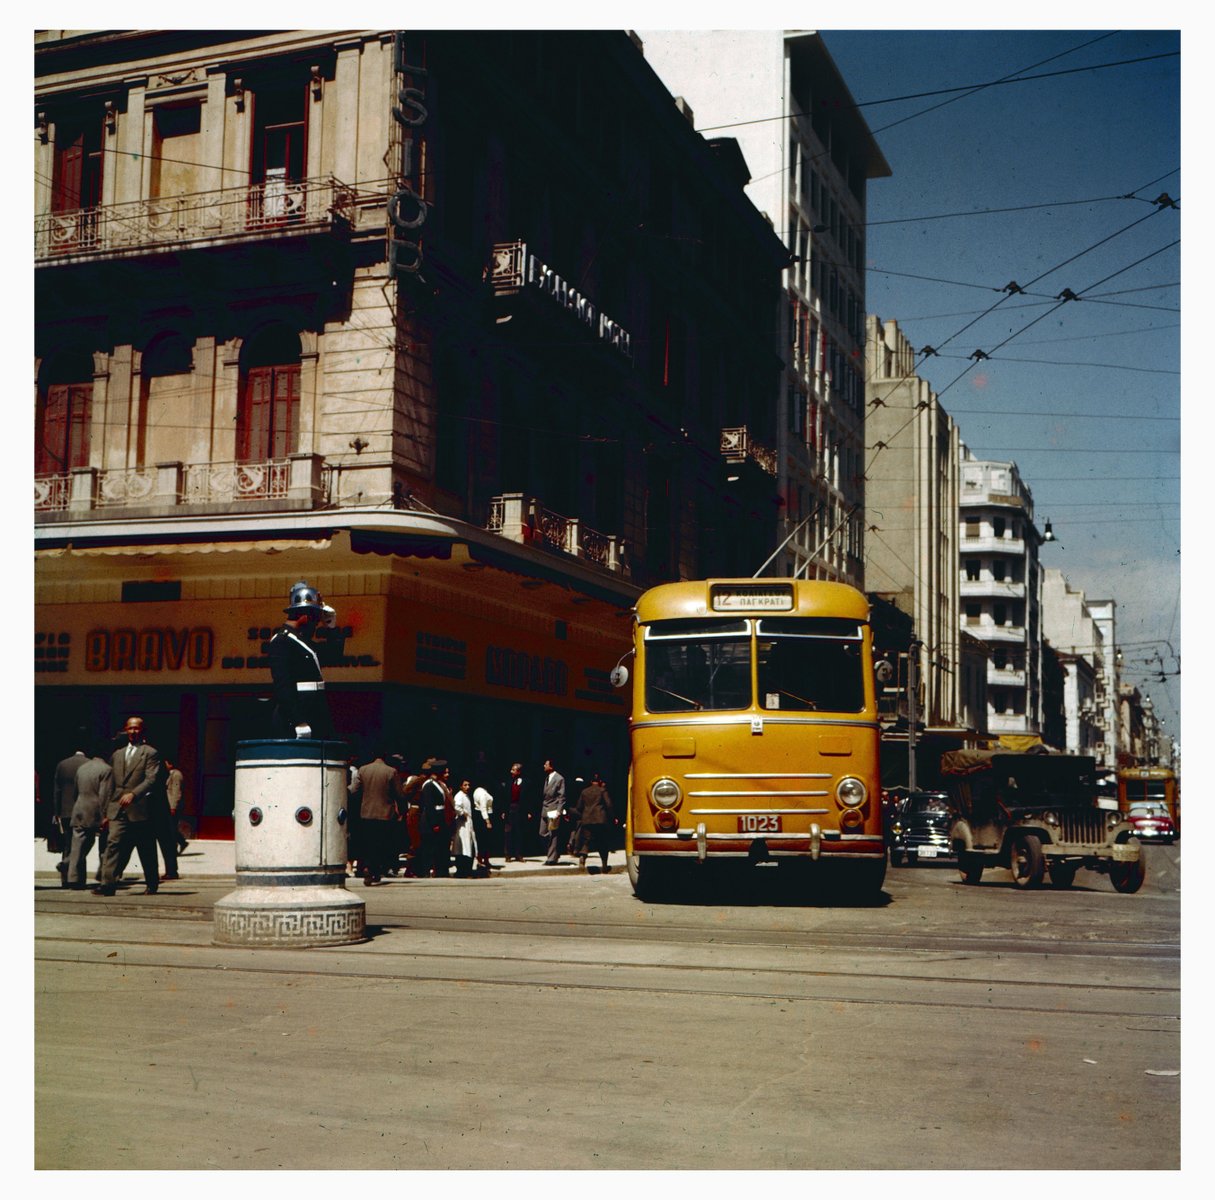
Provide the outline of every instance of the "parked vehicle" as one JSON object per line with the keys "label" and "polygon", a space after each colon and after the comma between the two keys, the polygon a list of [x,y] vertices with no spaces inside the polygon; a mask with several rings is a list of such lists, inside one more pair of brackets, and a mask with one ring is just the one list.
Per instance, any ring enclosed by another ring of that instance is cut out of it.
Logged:
{"label": "parked vehicle", "polygon": [[1176,840],[1176,830],[1166,806],[1162,803],[1131,806],[1127,816],[1127,821],[1135,831],[1136,836],[1142,841],[1150,841],[1171,844]]}
{"label": "parked vehicle", "polygon": [[894,813],[890,828],[889,852],[891,866],[899,866],[906,862],[912,866],[920,861],[953,858],[953,850],[950,835],[955,815],[947,793],[935,791],[913,791],[900,801]]}
{"label": "parked vehicle", "polygon": [[1015,886],[1027,889],[1039,886],[1048,872],[1052,887],[1070,888],[1080,867],[1107,874],[1117,892],[1136,893],[1145,881],[1145,866],[1140,841],[1121,813],[1096,807],[1095,759],[1082,756],[964,750],[945,753],[940,766],[958,814],[949,835],[964,882],[977,885],[985,868],[998,866],[1010,868]]}

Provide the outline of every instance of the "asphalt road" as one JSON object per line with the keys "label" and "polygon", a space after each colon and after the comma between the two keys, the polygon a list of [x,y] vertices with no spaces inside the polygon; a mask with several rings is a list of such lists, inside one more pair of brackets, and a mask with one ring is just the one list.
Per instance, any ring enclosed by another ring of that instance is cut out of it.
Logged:
{"label": "asphalt road", "polygon": [[232,888],[219,880],[108,900],[40,885],[35,892],[35,1161],[37,1168],[343,1169],[1166,1169],[1180,1166],[1180,847],[1149,847],[1148,882],[1137,896],[1117,895],[1105,878],[1082,871],[1073,890],[1017,892],[1001,870],[969,888],[944,864],[891,869],[879,904],[849,907],[766,868],[675,905],[637,902],[624,875],[399,882],[363,891],[372,938],[357,947],[256,951],[212,945],[212,904]]}

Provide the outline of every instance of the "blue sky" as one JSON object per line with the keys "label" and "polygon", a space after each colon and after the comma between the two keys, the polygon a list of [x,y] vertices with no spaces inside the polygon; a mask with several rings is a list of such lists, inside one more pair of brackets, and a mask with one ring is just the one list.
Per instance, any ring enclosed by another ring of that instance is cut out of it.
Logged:
{"label": "blue sky", "polygon": [[[915,348],[937,347],[938,355],[919,358],[917,372],[932,384],[976,457],[1014,460],[1033,493],[1039,529],[1048,518],[1058,541],[1043,546],[1042,559],[1090,597],[1117,601],[1117,639],[1124,653],[1123,677],[1151,695],[1170,734],[1180,737],[1180,349],[1181,211],[1155,202],[1163,193],[1180,203],[1180,33],[1175,30],[822,30],[824,40],[893,171],[869,185],[867,310],[898,323]],[[1033,81],[997,83],[1027,74],[1047,76]],[[1082,298],[1059,304],[1065,287]],[[1014,280],[1026,295],[1001,291]],[[985,84],[977,93],[946,90]]]}

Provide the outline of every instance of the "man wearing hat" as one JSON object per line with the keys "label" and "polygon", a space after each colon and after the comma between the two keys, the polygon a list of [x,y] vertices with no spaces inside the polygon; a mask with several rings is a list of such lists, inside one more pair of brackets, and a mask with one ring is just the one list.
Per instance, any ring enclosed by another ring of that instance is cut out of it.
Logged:
{"label": "man wearing hat", "polygon": [[422,772],[428,776],[418,793],[420,843],[416,869],[419,876],[448,877],[450,865],[450,841],[455,822],[454,801],[447,780],[451,774],[446,759],[432,758],[422,764]]}
{"label": "man wearing hat", "polygon": [[273,683],[273,701],[272,724],[273,736],[280,738],[335,738],[335,734],[326,698],[320,665],[312,640],[319,623],[331,628],[336,622],[336,612],[323,602],[319,592],[303,580],[292,586],[284,624],[275,633],[267,648]]}

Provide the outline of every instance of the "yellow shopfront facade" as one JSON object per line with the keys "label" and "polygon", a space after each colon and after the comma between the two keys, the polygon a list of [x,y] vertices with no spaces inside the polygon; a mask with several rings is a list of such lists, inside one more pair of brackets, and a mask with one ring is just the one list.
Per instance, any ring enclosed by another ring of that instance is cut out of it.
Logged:
{"label": "yellow shopfront facade", "polygon": [[133,541],[131,529],[38,550],[35,573],[35,756],[46,793],[57,761],[72,751],[81,726],[94,738],[113,735],[130,713],[144,716],[151,742],[184,770],[187,818],[203,836],[231,836],[232,766],[237,740],[267,734],[270,676],[265,650],[296,579],[313,582],[339,614],[333,640],[322,649],[327,692],[337,729],[360,762],[379,750],[401,753],[411,769],[432,755],[448,758],[454,778],[468,777],[494,790],[517,760],[535,777],[548,756],[571,782],[597,768],[624,794],[628,754],[625,697],[609,685],[608,674],[628,647],[634,587],[440,518],[393,513],[337,530],[307,520],[267,538],[264,523],[255,537],[228,522],[189,536],[158,542],[152,529]]}

